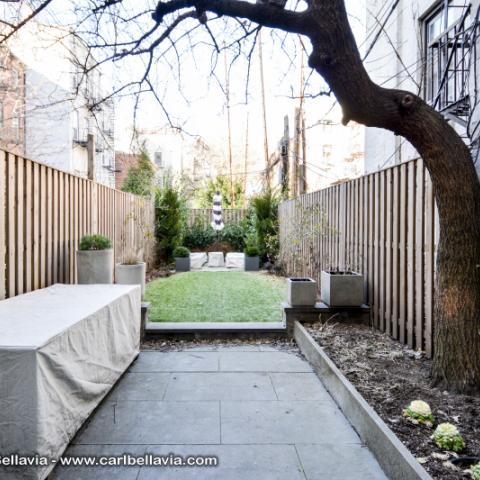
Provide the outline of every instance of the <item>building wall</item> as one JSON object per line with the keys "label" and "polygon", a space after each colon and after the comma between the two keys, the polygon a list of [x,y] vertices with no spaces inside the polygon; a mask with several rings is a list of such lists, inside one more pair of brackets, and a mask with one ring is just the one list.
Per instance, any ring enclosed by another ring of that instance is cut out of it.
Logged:
{"label": "building wall", "polygon": [[26,140],[26,155],[30,158],[83,177],[87,176],[88,157],[86,145],[87,134],[94,134],[96,141],[95,164],[95,180],[108,186],[114,187],[114,107],[111,101],[97,103],[105,97],[104,79],[100,69],[94,69],[86,76],[79,65],[90,67],[95,64],[86,46],[73,32],[65,29],[44,26],[30,21],[11,41],[11,48],[26,66],[26,103],[25,110]]}
{"label": "building wall", "polygon": [[115,178],[115,188],[120,190],[125,179],[127,175],[129,168],[137,165],[139,159],[139,155],[130,153],[120,152],[115,152],[115,171],[116,169]]}
{"label": "building wall", "polygon": [[[410,91],[425,96],[425,75],[424,18],[443,2],[427,0],[400,0],[389,20],[385,23],[384,31],[379,37],[365,62],[366,67],[373,80],[382,86],[389,88],[397,88]],[[418,153],[408,142],[383,129],[367,128],[365,135],[365,172],[368,173],[413,159],[418,157]],[[392,5],[380,0],[367,0],[367,46],[370,45],[379,29],[379,22],[383,24]],[[474,0],[472,4],[471,11],[467,23],[473,22],[480,0]],[[456,122],[452,122],[452,126],[457,130],[460,135],[466,136],[466,130]],[[456,2],[462,9],[467,2],[460,2]]]}
{"label": "building wall", "polygon": [[17,155],[25,156],[25,136],[26,132],[25,119],[25,65],[6,48],[0,48],[0,147]]}

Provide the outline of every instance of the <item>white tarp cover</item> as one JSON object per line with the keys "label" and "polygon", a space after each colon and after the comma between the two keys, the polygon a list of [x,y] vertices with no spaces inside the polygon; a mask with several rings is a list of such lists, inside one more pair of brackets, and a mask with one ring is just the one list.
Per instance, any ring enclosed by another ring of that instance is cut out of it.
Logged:
{"label": "white tarp cover", "polygon": [[196,269],[200,269],[208,262],[208,258],[207,253],[203,252],[198,252],[196,253],[191,253],[190,256],[190,267],[192,270]]}
{"label": "white tarp cover", "polygon": [[230,252],[226,254],[226,267],[229,268],[233,268],[240,269],[244,270],[245,264],[245,257],[244,253],[232,252]]}
{"label": "white tarp cover", "polygon": [[[140,287],[127,285],[56,285],[0,302],[0,457],[13,454],[45,456],[57,460],[81,425],[139,353],[141,300]],[[53,467],[53,466],[15,468],[0,466],[1,480],[20,479],[44,479]]]}
{"label": "white tarp cover", "polygon": [[224,267],[225,265],[223,252],[209,252],[208,255],[208,267]]}

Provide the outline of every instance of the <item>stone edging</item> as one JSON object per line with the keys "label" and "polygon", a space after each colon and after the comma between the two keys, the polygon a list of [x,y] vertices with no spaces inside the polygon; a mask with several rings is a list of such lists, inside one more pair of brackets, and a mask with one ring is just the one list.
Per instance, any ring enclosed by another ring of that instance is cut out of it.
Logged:
{"label": "stone edging", "polygon": [[327,389],[353,427],[355,428],[361,439],[371,451],[388,477],[393,480],[431,480],[431,476],[427,472],[418,462],[410,452],[388,427],[379,416],[335,365],[302,325],[296,320],[294,327],[294,337],[302,353],[312,365]]}

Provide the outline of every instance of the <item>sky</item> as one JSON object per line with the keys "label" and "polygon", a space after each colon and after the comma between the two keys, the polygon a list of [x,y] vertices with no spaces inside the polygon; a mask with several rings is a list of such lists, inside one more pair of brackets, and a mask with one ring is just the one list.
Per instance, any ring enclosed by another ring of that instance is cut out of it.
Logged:
{"label": "sky", "polygon": [[[172,124],[181,128],[185,139],[200,137],[223,157],[227,156],[227,124],[225,86],[226,82],[225,63],[227,64],[230,90],[231,133],[234,158],[244,157],[247,142],[252,165],[261,164],[264,153],[264,132],[258,44],[251,56],[250,69],[246,58],[249,46],[245,46],[241,55],[232,63],[237,51],[233,48],[217,56],[209,35],[204,28],[195,30],[189,41],[185,38],[175,41],[175,48],[170,43],[158,49],[152,65],[150,79],[156,95],[147,92],[138,99],[131,94],[116,97],[116,150],[128,151],[131,147],[131,130],[134,123],[139,130],[155,131]],[[304,46],[307,53],[303,53],[298,37],[262,28],[261,40],[262,44],[268,145],[269,153],[275,149],[283,133],[284,115],[290,115],[292,132],[294,108],[298,106],[302,72],[308,83],[306,93],[316,97],[305,99],[306,124],[310,135],[316,135],[316,125],[329,111],[334,120],[339,119],[340,113],[332,96],[316,96],[327,88],[319,76],[306,67],[310,45],[306,39]],[[113,85],[106,85],[107,90],[116,88],[141,77],[145,70],[146,56],[103,65],[104,79],[113,78]],[[74,25],[82,16],[81,3],[71,0],[54,0],[40,19],[46,22]],[[154,24],[149,13],[128,24],[121,32],[114,31],[109,23],[102,25],[102,34],[107,38],[128,39],[144,32]],[[365,11],[364,0],[346,0],[351,23],[359,44],[363,45],[365,33]],[[232,22],[219,19],[208,23],[219,45],[232,42]],[[145,6],[152,8],[156,0],[125,0],[122,4],[125,14],[141,11]],[[77,27],[81,35],[88,37],[88,23],[83,23]],[[92,50],[98,59],[107,54],[108,49]],[[185,29],[199,23],[192,19]],[[180,29],[177,37],[185,31]]]}

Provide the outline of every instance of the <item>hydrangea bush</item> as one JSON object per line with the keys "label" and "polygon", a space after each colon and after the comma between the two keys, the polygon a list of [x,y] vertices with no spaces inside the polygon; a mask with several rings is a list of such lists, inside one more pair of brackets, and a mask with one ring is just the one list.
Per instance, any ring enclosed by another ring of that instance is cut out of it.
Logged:
{"label": "hydrangea bush", "polygon": [[465,447],[465,443],[456,426],[449,423],[443,423],[438,425],[433,434],[432,438],[435,442],[439,448],[441,448],[445,450],[457,452],[462,451]]}
{"label": "hydrangea bush", "polygon": [[408,406],[403,412],[404,416],[410,418],[419,422],[419,423],[432,425],[434,421],[434,417],[431,410],[430,406],[425,402],[421,400],[416,400],[411,402]]}

